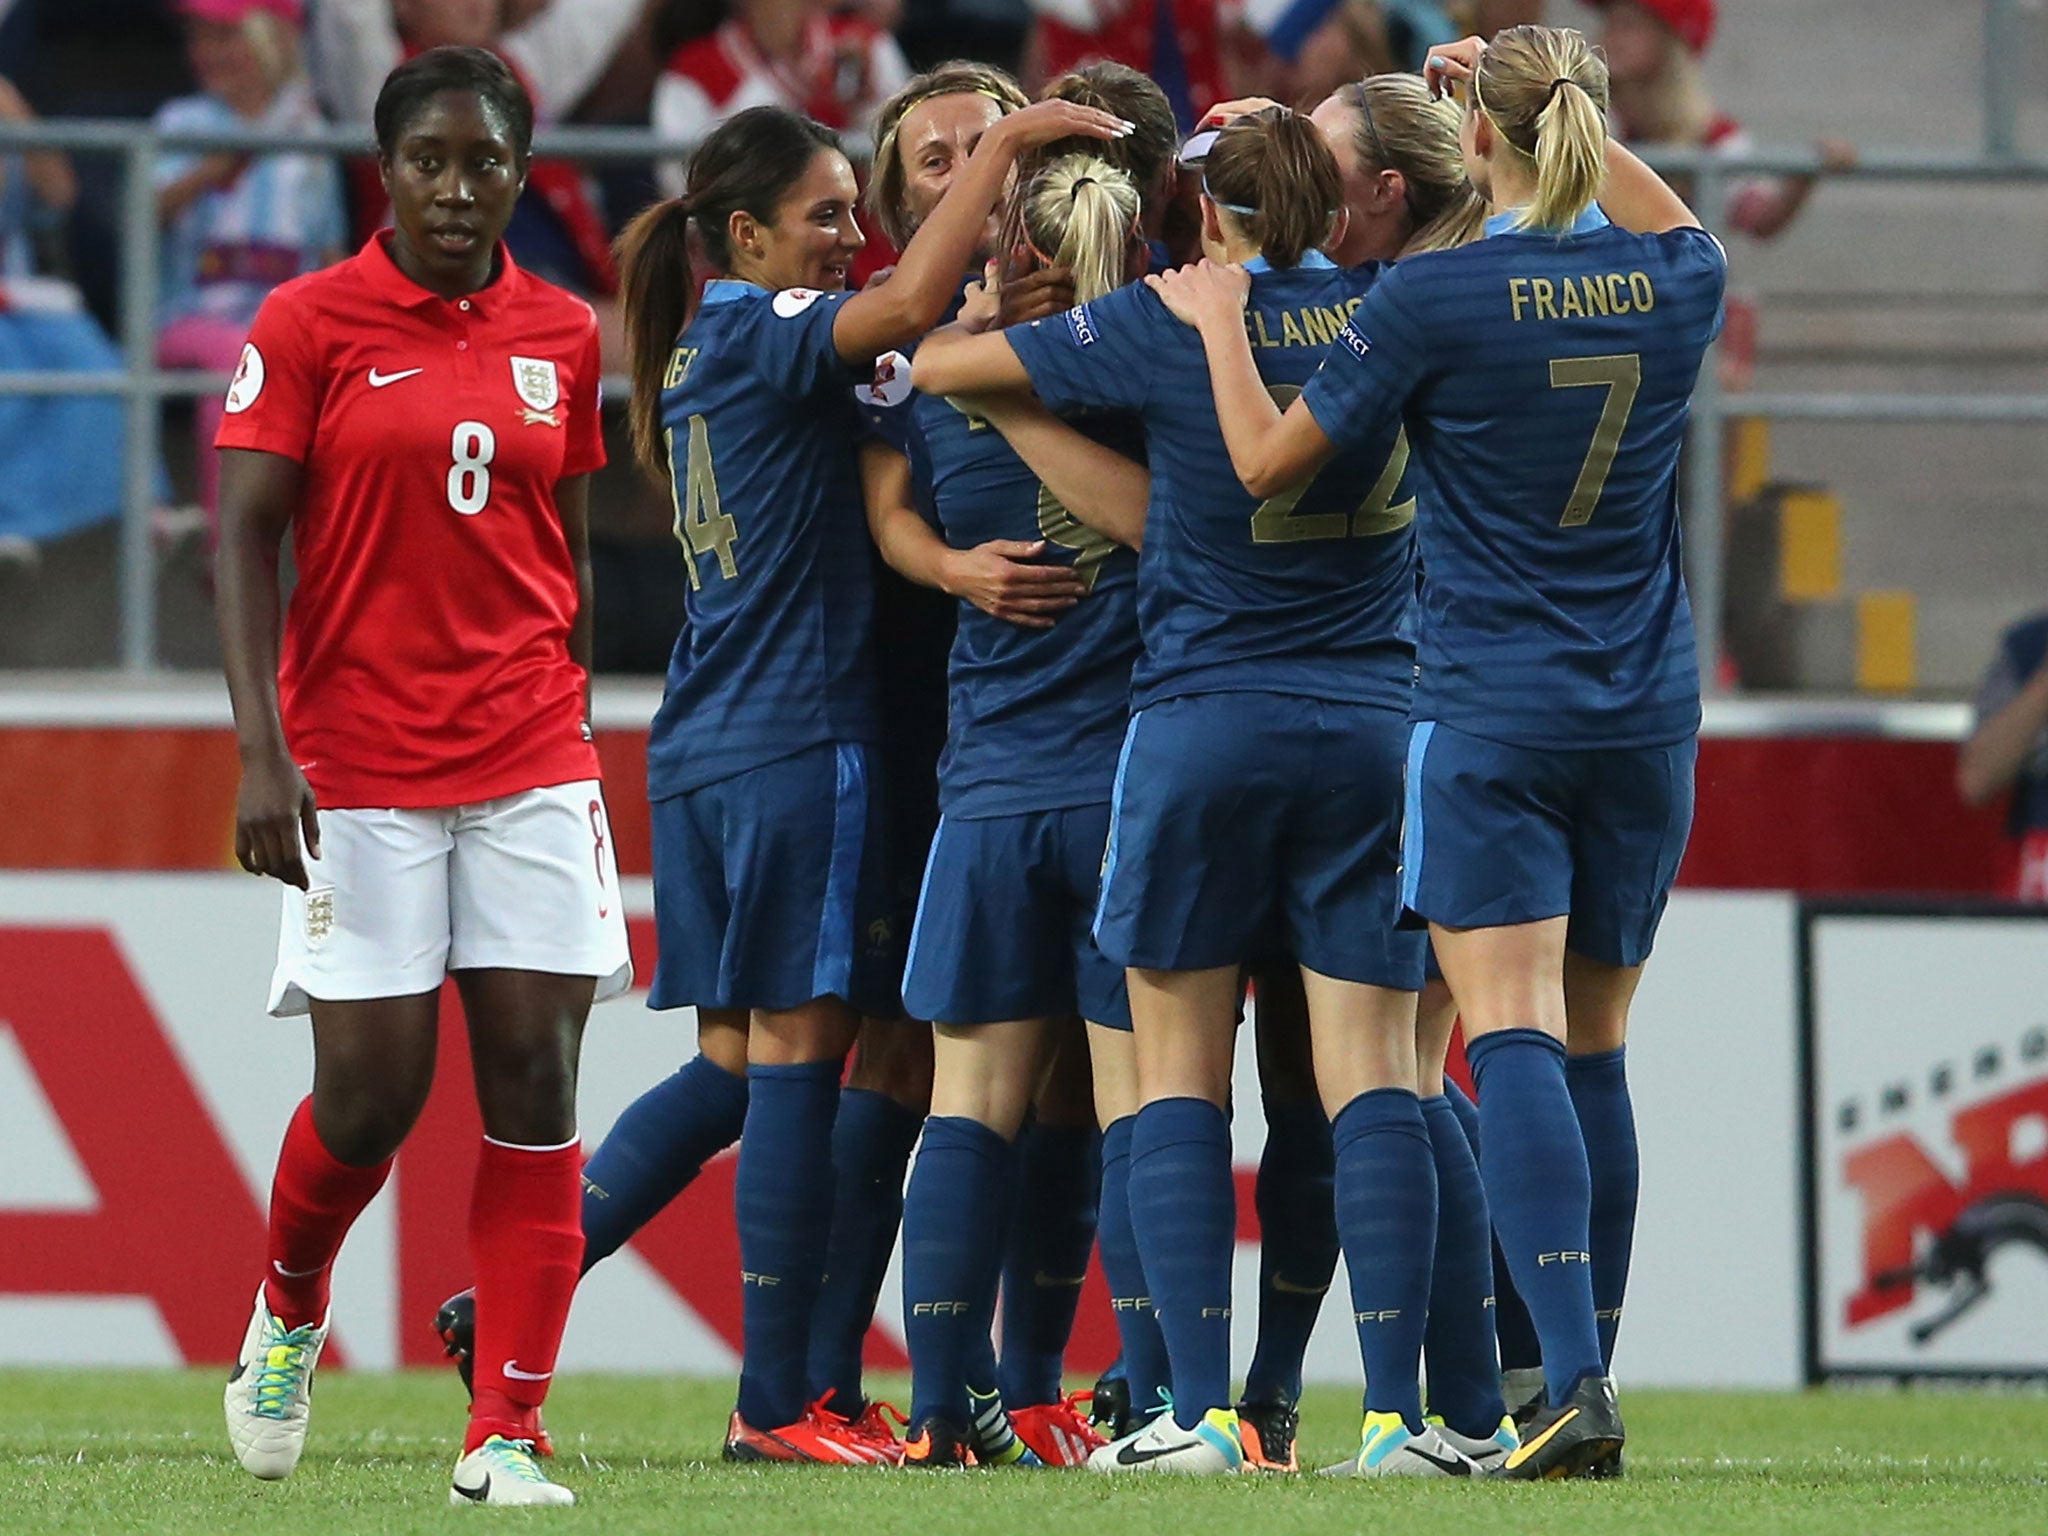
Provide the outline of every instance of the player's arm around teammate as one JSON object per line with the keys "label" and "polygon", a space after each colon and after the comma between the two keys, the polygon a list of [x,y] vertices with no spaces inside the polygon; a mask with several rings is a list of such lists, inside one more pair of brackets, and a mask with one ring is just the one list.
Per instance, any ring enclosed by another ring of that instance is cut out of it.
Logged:
{"label": "player's arm around teammate", "polygon": [[[1605,69],[1576,32],[1525,28],[1446,49],[1435,73],[1458,84],[1468,170],[1498,207],[1483,243],[1399,268],[1352,318],[1298,407],[1230,423],[1233,461],[1247,483],[1286,486],[1355,433],[1404,411],[1428,424],[1423,460],[1438,491],[1422,519],[1426,582],[1404,841],[1403,906],[1427,921],[1466,1027],[1479,1088],[1483,1172],[1500,1242],[1542,1344],[1548,1401],[1502,1469],[1516,1477],[1569,1475],[1611,1465],[1623,1435],[1608,1375],[1632,1237],[1637,1161],[1621,1051],[1628,1010],[1689,830],[1699,688],[1680,566],[1673,480],[1690,391],[1719,320],[1726,259],[1674,195],[1605,135]],[[1243,341],[1228,313],[1230,284],[1211,271],[1181,284],[1210,356],[1218,398],[1245,399]]]}
{"label": "player's arm around teammate", "polygon": [[[1124,130],[1110,115],[1054,103],[1017,113],[988,129],[887,282],[850,295],[845,273],[861,246],[853,171],[828,130],[776,108],[739,113],[697,149],[685,195],[644,211],[621,240],[635,392],[631,422],[640,461],[672,483],[690,588],[687,617],[649,744],[660,952],[652,1002],[747,1013],[749,1087],[737,1187],[745,1305],[745,1365],[727,1452],[746,1459],[873,1459],[881,1450],[806,1404],[806,1358],[831,1206],[830,1151],[840,1066],[860,1013],[893,1013],[880,793],[868,764],[875,731],[870,592],[852,389],[878,355],[935,325],[959,284],[1019,150],[1075,131],[1108,138]],[[721,274],[693,305],[692,240]]]}
{"label": "player's arm around teammate", "polygon": [[[631,976],[604,804],[588,728],[587,474],[602,463],[597,327],[588,305],[519,271],[499,241],[525,182],[533,108],[510,70],[480,49],[435,49],[393,71],[375,112],[380,161],[396,224],[349,262],[282,287],[264,305],[226,404],[219,583],[221,632],[244,767],[236,827],[241,864],[287,884],[272,1012],[312,1014],[315,1084],[286,1135],[273,1188],[267,1274],[226,1405],[237,1456],[258,1476],[285,1476],[304,1443],[310,1373],[326,1335],[327,1273],[347,1229],[382,1184],[434,1074],[440,982],[452,974],[462,995],[484,1128],[470,1228],[478,1268],[479,1376],[454,1502],[572,1503],[533,1460],[582,1245],[574,1087],[582,1027],[594,997],[623,991]],[[291,533],[300,573],[278,646],[278,553]]]}

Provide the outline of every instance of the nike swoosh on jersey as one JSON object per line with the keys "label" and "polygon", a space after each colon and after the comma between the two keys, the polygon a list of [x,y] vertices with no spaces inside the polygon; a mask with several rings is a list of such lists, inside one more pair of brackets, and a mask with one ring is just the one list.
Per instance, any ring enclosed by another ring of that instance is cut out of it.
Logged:
{"label": "nike swoosh on jersey", "polygon": [[549,1380],[554,1372],[532,1373],[519,1369],[515,1363],[508,1361],[502,1368],[505,1375],[511,1379],[534,1382]]}
{"label": "nike swoosh on jersey", "polygon": [[320,1273],[325,1269],[325,1265],[302,1271],[287,1270],[279,1261],[273,1260],[272,1265],[276,1273],[281,1277],[287,1279],[307,1278]]}
{"label": "nike swoosh on jersey", "polygon": [[422,373],[424,369],[419,367],[388,374],[382,374],[374,367],[368,372],[368,384],[374,389],[387,386]]}

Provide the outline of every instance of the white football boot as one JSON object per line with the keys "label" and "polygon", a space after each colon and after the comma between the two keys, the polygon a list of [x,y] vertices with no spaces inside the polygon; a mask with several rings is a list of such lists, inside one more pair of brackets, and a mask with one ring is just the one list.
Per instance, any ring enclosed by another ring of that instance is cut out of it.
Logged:
{"label": "white football boot", "polygon": [[1455,1450],[1464,1454],[1482,1474],[1519,1448],[1520,1439],[1511,1417],[1504,1417],[1492,1436],[1483,1438],[1464,1435],[1450,1428],[1439,1418],[1430,1418],[1429,1424],[1441,1438]]}
{"label": "white football boot", "polygon": [[1408,1430],[1398,1413],[1368,1413],[1364,1421],[1361,1447],[1355,1458],[1321,1470],[1321,1476],[1357,1478],[1403,1477],[1472,1477],[1475,1465],[1464,1453],[1450,1445],[1435,1428],[1427,1425],[1419,1435]]}
{"label": "white football boot", "polygon": [[288,1330],[270,1313],[260,1286],[254,1311],[224,1393],[224,1412],[230,1440],[240,1465],[259,1479],[273,1480],[287,1477],[300,1461],[308,1430],[312,1373],[329,1334],[327,1323]]}
{"label": "white football boot", "polygon": [[1189,1475],[1236,1474],[1244,1467],[1244,1454],[1236,1411],[1221,1408],[1208,1410],[1194,1429],[1181,1429],[1171,1412],[1162,1413],[1147,1426],[1092,1453],[1087,1463],[1088,1469],[1103,1474],[1158,1473]]}
{"label": "white football boot", "polygon": [[564,1506],[576,1503],[573,1491],[549,1480],[541,1469],[532,1442],[491,1435],[480,1447],[464,1455],[454,1469],[449,1499],[452,1505],[527,1506]]}

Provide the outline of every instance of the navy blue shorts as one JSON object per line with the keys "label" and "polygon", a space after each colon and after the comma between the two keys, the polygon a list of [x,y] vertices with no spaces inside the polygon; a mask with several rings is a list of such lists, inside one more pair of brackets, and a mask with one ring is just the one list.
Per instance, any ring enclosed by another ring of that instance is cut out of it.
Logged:
{"label": "navy blue shorts", "polygon": [[981,819],[943,818],[933,839],[911,941],[903,1001],[912,1016],[955,1026],[1077,1014],[1090,1022],[1128,1031],[1131,1025],[1123,968],[1103,957],[1091,934],[1110,819],[1108,804]]}
{"label": "navy blue shorts", "polygon": [[1118,963],[1150,969],[1190,970],[1245,963],[1278,947],[1315,972],[1344,980],[1414,991],[1421,987],[1422,936],[1397,929],[1401,765],[1406,717],[1389,709],[1282,694],[1242,692],[1184,696],[1141,710],[1130,723],[1116,781],[1114,813],[1095,933],[1103,952]]}
{"label": "navy blue shorts", "polygon": [[1589,959],[1616,966],[1638,966],[1648,956],[1687,842],[1693,815],[1696,739],[1650,748],[1543,750],[1500,744],[1436,722],[1416,723],[1409,746],[1401,899],[1407,916],[1459,929],[1505,926],[1569,915],[1567,946]]}
{"label": "navy blue shorts", "polygon": [[842,998],[864,1014],[892,1018],[898,1013],[899,947],[891,920],[887,815],[864,746],[822,745],[651,805],[658,956],[649,1005],[657,1009],[690,1006],[785,1010],[827,995]]}

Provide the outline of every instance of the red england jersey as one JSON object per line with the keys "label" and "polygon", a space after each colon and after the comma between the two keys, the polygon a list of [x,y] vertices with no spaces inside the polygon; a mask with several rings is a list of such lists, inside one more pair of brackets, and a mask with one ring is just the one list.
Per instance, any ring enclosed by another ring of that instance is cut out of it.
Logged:
{"label": "red england jersey", "polygon": [[584,724],[584,674],[567,652],[579,591],[554,494],[557,482],[603,465],[597,321],[587,303],[520,270],[501,248],[502,272],[486,289],[447,300],[416,285],[393,264],[386,230],[350,260],[276,288],[261,306],[229,395],[216,447],[274,452],[304,465],[303,493],[292,530],[298,578],[285,621],[279,680],[285,739],[323,806],[338,808],[441,808],[598,776]]}

